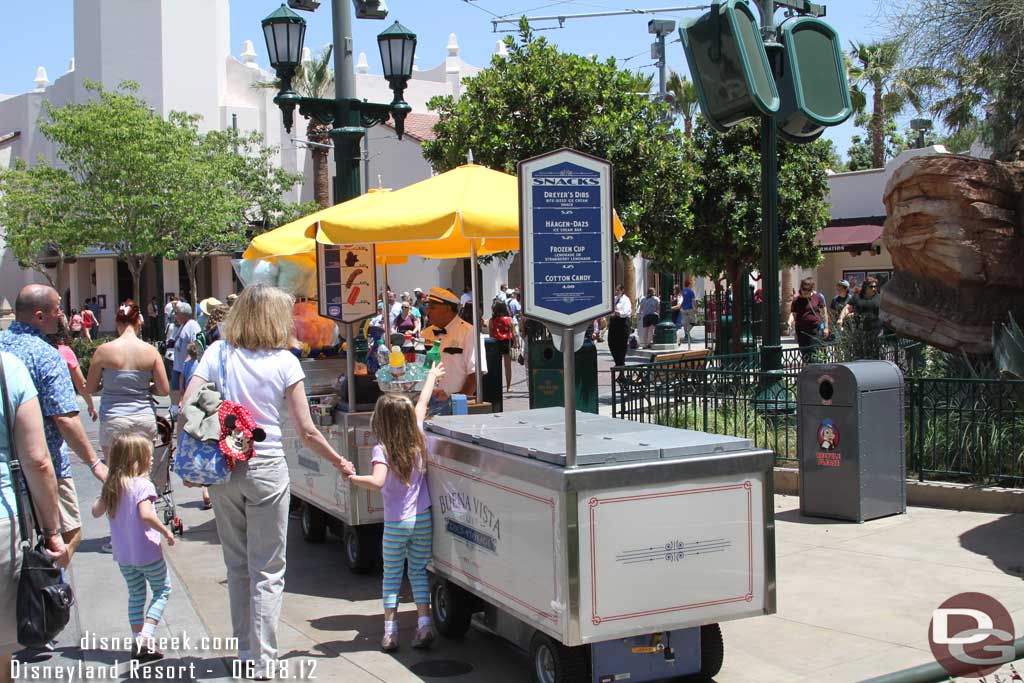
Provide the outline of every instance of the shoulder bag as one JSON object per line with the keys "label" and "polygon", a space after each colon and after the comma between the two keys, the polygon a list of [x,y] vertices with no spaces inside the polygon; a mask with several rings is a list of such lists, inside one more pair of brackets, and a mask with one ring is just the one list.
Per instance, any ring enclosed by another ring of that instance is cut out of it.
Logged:
{"label": "shoulder bag", "polygon": [[[193,484],[207,486],[225,483],[230,478],[231,470],[227,458],[221,450],[218,439],[210,439],[202,440],[188,433],[185,429],[181,429],[177,448],[171,469],[185,481]],[[225,369],[227,357],[227,342],[221,342],[219,358],[219,389],[223,400],[227,392]]]}
{"label": "shoulder bag", "polygon": [[[10,401],[2,358],[0,358],[0,381],[9,443],[12,484],[15,488],[22,559],[18,584],[16,614],[18,642],[25,647],[41,648],[55,638],[69,622],[74,599],[72,587],[64,581],[62,572],[48,552],[34,516],[32,526],[28,522],[28,517],[33,509],[27,483],[22,487],[22,472],[16,449],[14,433],[14,407]],[[34,547],[30,541],[30,528],[35,530],[37,540]],[[28,505],[23,499],[27,495]]]}

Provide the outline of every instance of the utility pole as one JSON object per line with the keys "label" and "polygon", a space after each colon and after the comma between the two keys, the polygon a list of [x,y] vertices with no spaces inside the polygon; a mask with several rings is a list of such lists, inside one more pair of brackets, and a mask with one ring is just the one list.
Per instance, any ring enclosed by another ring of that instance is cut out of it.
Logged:
{"label": "utility pole", "polygon": [[[775,372],[782,369],[782,353],[780,327],[780,310],[778,278],[779,268],[778,199],[778,134],[774,116],[762,115],[760,119],[761,134],[762,198],[761,274],[762,278],[763,308],[762,371]],[[777,31],[774,19],[775,0],[758,0],[757,4],[761,15],[761,33],[772,71],[777,77],[782,48],[777,39]],[[734,292],[734,297],[742,296],[740,292]]]}
{"label": "utility pole", "polygon": [[[655,329],[654,348],[660,350],[675,349],[677,342],[677,330],[672,318],[673,274],[662,270],[659,274],[660,293],[659,322]],[[656,41],[651,45],[652,58],[657,59],[656,64],[658,68],[659,84],[658,98],[660,102],[667,104],[668,98],[666,72],[667,67],[666,52],[666,37],[675,31],[675,22],[671,20],[652,19],[648,23],[648,32],[656,36]],[[671,115],[666,109],[663,119],[667,125],[670,121]]]}

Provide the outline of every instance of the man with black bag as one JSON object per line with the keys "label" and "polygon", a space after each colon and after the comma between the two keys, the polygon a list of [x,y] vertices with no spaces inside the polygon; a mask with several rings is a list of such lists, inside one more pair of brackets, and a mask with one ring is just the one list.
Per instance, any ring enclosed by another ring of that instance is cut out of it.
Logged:
{"label": "man with black bag", "polygon": [[60,531],[72,557],[81,540],[81,517],[76,489],[73,481],[69,450],[75,453],[99,481],[105,481],[107,466],[99,459],[86,434],[79,416],[78,400],[66,363],[61,355],[46,339],[45,335],[55,333],[62,316],[60,295],[52,287],[34,284],[22,288],[15,302],[15,321],[0,336],[0,350],[6,351],[19,358],[28,370],[36,391],[43,416],[44,432],[58,485],[58,499],[60,506]]}
{"label": "man with black bag", "polygon": [[[55,636],[67,622],[62,614],[50,619],[39,619],[44,611],[32,608],[42,606],[40,600],[44,591],[56,598],[56,608],[67,602],[63,614],[70,615],[71,592],[60,578],[60,569],[68,565],[70,557],[61,535],[57,483],[45,439],[43,423],[37,392],[26,367],[12,354],[0,352],[0,490],[0,683],[11,683],[11,655],[22,646],[38,646]],[[25,534],[19,527],[27,530],[35,525],[40,545],[34,548],[20,542]],[[35,512],[33,525],[27,520],[29,506],[25,496],[17,494],[23,490],[22,481],[26,484]],[[37,627],[48,621],[50,628],[41,633]]]}

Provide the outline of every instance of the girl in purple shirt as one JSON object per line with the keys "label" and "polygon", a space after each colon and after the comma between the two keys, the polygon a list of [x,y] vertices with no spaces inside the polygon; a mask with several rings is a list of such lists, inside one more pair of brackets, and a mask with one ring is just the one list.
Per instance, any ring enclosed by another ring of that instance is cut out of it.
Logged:
{"label": "girl in purple shirt", "polygon": [[417,629],[412,644],[413,648],[428,648],[434,639],[431,627],[429,585],[426,566],[431,556],[432,525],[431,506],[426,476],[427,456],[426,441],[422,426],[437,379],[444,375],[443,364],[438,364],[429,371],[415,407],[406,395],[386,393],[377,400],[370,425],[379,441],[372,453],[372,475],[350,476],[351,483],[368,489],[381,491],[384,505],[383,560],[383,599],[385,615],[384,634],[381,645],[383,651],[392,651],[398,648],[396,617],[399,591],[406,563],[418,615]]}
{"label": "girl in purple shirt", "polygon": [[[99,497],[91,508],[95,519],[106,513],[110,523],[113,558],[118,565],[128,587],[128,613],[132,636],[131,654],[133,659],[143,662],[158,660],[164,656],[155,647],[153,637],[170,593],[167,568],[162,555],[161,536],[172,546],[175,541],[173,534],[161,523],[154,510],[153,503],[157,497],[154,485],[147,476],[152,462],[152,442],[146,436],[135,434],[122,434],[115,437],[108,453],[108,475]],[[153,594],[149,606],[145,610],[147,582]]]}

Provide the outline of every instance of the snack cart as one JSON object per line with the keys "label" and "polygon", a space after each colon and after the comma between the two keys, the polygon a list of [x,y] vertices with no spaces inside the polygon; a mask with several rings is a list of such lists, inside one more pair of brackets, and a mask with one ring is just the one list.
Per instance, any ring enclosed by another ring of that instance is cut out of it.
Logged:
{"label": "snack cart", "polygon": [[529,651],[537,680],[544,683],[660,680],[690,674],[712,677],[721,665],[724,650],[717,622],[774,613],[775,595],[772,452],[751,447],[749,440],[626,421],[577,412],[576,467],[566,467],[564,409],[550,408],[521,412],[434,418],[426,423],[430,445],[429,481],[434,520],[432,604],[436,626],[445,636],[459,636],[469,628],[472,614],[482,612],[476,623]]}

